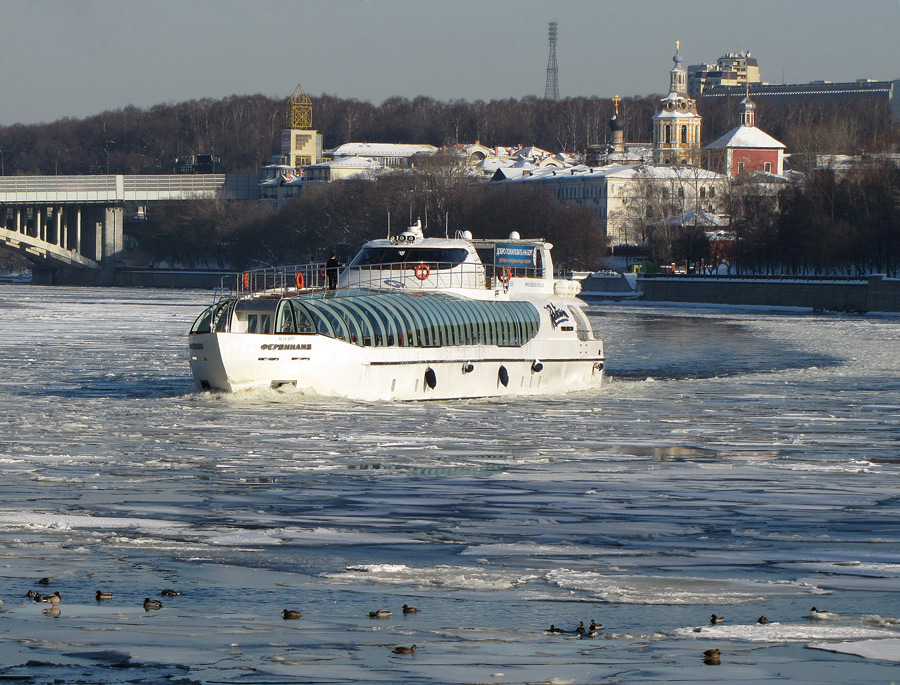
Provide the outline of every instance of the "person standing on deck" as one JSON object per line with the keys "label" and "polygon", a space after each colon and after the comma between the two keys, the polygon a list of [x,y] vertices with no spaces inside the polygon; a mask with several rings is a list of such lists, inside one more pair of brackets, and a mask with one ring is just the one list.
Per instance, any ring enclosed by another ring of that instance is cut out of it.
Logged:
{"label": "person standing on deck", "polygon": [[333,252],[325,265],[328,284],[328,290],[335,290],[337,284],[338,272],[340,265],[339,261],[336,256],[336,253]]}

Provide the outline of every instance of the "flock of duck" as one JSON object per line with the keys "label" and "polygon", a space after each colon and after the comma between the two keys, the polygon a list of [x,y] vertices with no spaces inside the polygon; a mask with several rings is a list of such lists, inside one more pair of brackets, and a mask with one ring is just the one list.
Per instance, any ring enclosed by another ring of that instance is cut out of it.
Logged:
{"label": "flock of duck", "polygon": [[[839,614],[832,613],[825,610],[812,607],[806,617],[815,620],[822,620],[837,619],[841,618]],[[707,665],[720,665],[721,661],[721,651],[717,648],[705,650],[702,655],[703,663]],[[715,614],[711,614],[709,621],[710,625],[719,625],[725,623],[725,617]],[[765,615],[761,615],[757,620],[757,624],[764,625],[768,624],[769,620]]]}
{"label": "flock of duck", "polygon": [[[553,634],[563,634],[570,633],[582,638],[588,638],[597,637],[603,625],[591,620],[589,626],[585,627],[583,621],[579,622],[578,626],[571,631],[567,631],[552,624],[545,632]],[[817,620],[840,619],[840,615],[825,610],[812,607],[807,615],[809,619]],[[702,655],[703,662],[708,665],[720,665],[721,652],[718,648],[705,650]],[[725,623],[725,617],[712,613],[709,618],[709,625],[720,625]],[[765,615],[761,615],[756,622],[760,625],[767,625],[770,621]]]}
{"label": "flock of duck", "polygon": [[[40,603],[51,603],[50,607],[43,610],[44,614],[54,618],[59,618],[63,612],[57,605],[61,603],[62,599],[59,590],[49,594],[40,593],[30,589],[24,596]],[[144,598],[143,605],[144,611],[150,611],[162,609],[163,603],[159,600],[148,598]],[[95,594],[95,601],[101,602],[113,599],[114,595],[112,592],[97,590]],[[163,589],[160,594],[165,597],[172,597],[180,595],[180,591],[169,589]],[[47,577],[39,579],[38,584],[43,585],[49,585],[52,581]]]}
{"label": "flock of duck", "polygon": [[[841,615],[812,607],[806,617],[817,621],[818,620],[840,619]],[[725,617],[715,614],[711,614],[709,622],[712,625],[723,624],[725,621]],[[757,620],[757,624],[764,625],[770,623],[766,616],[762,615]]]}
{"label": "flock of duck", "polygon": [[[44,609],[43,613],[54,618],[60,617],[62,612],[57,605],[62,601],[59,591],[49,594],[45,594],[29,590],[25,596],[32,599],[36,602],[51,603],[50,607]],[[146,597],[143,602],[143,607],[146,612],[162,609],[163,605],[162,601]],[[111,591],[97,590],[95,594],[95,601],[100,602],[111,600],[116,596]],[[281,616],[285,620],[293,620],[300,619],[302,615],[301,611],[290,609],[284,609]],[[392,611],[385,609],[380,609],[367,613],[370,618],[387,618],[392,615]],[[411,647],[401,646],[396,647],[391,651],[396,654],[414,654],[417,647],[414,643]],[[165,589],[159,594],[164,597],[173,597],[181,595],[181,592],[171,589]],[[401,609],[403,614],[411,614],[418,613],[420,609],[404,604]],[[41,585],[49,585],[52,581],[46,577],[37,581]]]}
{"label": "flock of duck", "polygon": [[[591,620],[589,626],[585,628],[583,621],[580,621],[577,627],[573,630],[571,632],[581,638],[590,638],[597,637],[603,625]],[[552,624],[546,632],[554,634],[564,634],[569,632]]]}
{"label": "flock of duck", "polygon": [[[582,620],[571,632],[551,624],[546,632],[553,634],[565,634],[570,632],[582,639],[597,637],[603,625],[591,620],[587,628]],[[48,594],[28,590],[25,597],[32,598],[35,602],[50,603],[51,606],[43,610],[44,614],[54,618],[60,617],[61,611],[57,605],[62,601],[59,591]],[[806,617],[816,620],[840,619],[840,615],[812,607]],[[708,649],[703,652],[702,658],[704,663],[710,665],[719,665],[721,656],[720,649]],[[144,598],[143,607],[146,612],[162,609],[163,605],[162,601],[149,598]],[[284,609],[281,616],[285,620],[295,620],[303,617],[299,610]],[[399,654],[414,654],[418,646],[414,643],[411,647],[399,646],[393,648],[392,653]],[[379,609],[368,613],[369,618],[389,618],[393,612],[387,609]],[[113,599],[114,593],[97,589],[94,600],[101,602]],[[725,623],[725,617],[713,613],[708,620],[711,625],[719,625]],[[180,596],[182,592],[171,589],[163,589],[160,594],[164,597]],[[419,613],[417,608],[404,604],[401,609],[403,614]],[[764,625],[770,622],[763,614],[757,620],[757,624]],[[42,585],[48,585],[52,582],[46,576],[37,582]]]}

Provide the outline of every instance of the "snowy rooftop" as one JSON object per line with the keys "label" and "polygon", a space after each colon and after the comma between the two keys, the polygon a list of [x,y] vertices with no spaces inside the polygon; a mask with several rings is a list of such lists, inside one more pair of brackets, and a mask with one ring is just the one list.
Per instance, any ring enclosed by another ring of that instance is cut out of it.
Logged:
{"label": "snowy rooftop", "polygon": [[652,225],[687,226],[712,227],[718,228],[728,226],[730,222],[727,217],[722,216],[703,211],[698,211],[691,210],[680,214],[674,215],[663,221]]}
{"label": "snowy rooftop", "polygon": [[372,157],[408,157],[418,153],[434,154],[439,151],[435,146],[424,144],[398,144],[376,143],[345,143],[328,152],[335,157],[359,156]]}
{"label": "snowy rooftop", "polygon": [[731,130],[709,145],[704,149],[713,150],[731,148],[783,149],[785,149],[785,145],[775,139],[757,127],[741,125]]}
{"label": "snowy rooftop", "polygon": [[379,164],[368,157],[343,156],[333,160],[322,162],[313,166],[316,168],[329,167],[327,168],[364,169],[376,169],[381,168]]}
{"label": "snowy rooftop", "polygon": [[636,179],[645,178],[691,180],[697,179],[708,180],[726,180],[725,176],[699,167],[663,165],[635,164],[629,165],[611,164],[601,167],[589,167],[585,165],[580,165],[564,169],[557,169],[549,168],[534,170],[531,175],[523,176],[509,180],[513,182],[546,181],[555,177],[564,178],[574,177],[585,178],[597,178],[602,177],[618,179]]}

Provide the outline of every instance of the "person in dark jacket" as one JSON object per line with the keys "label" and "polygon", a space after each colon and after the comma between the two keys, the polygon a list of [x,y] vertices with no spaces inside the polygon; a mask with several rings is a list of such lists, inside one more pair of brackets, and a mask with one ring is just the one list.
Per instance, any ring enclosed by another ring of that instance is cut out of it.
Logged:
{"label": "person in dark jacket", "polygon": [[338,273],[340,266],[339,260],[337,258],[335,253],[332,253],[325,265],[328,284],[328,290],[335,290],[337,285]]}

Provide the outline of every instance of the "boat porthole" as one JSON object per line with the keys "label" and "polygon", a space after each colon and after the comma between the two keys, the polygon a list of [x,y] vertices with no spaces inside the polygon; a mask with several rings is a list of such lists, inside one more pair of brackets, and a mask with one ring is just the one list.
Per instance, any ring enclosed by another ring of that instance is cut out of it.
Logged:
{"label": "boat porthole", "polygon": [[501,384],[505,387],[507,387],[509,382],[509,374],[505,366],[500,366],[498,374],[498,379]]}
{"label": "boat porthole", "polygon": [[538,360],[534,360],[532,364],[531,369],[533,373],[540,373],[543,369],[544,368],[542,363]]}
{"label": "boat porthole", "polygon": [[474,365],[471,363],[465,363],[462,368],[462,373],[465,374],[471,373],[474,369]]}
{"label": "boat porthole", "polygon": [[426,371],[424,377],[424,381],[428,388],[433,389],[436,387],[436,375],[433,369],[429,367]]}

